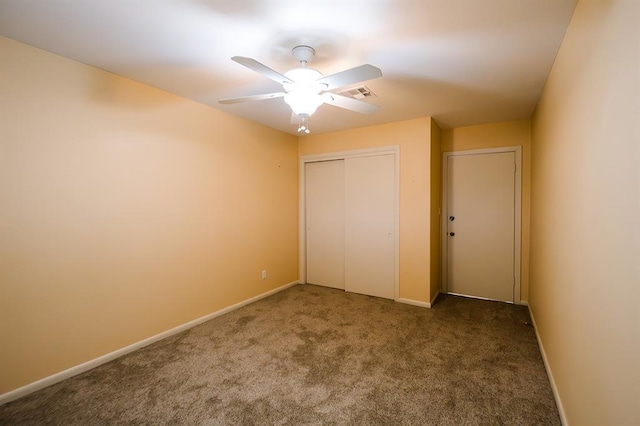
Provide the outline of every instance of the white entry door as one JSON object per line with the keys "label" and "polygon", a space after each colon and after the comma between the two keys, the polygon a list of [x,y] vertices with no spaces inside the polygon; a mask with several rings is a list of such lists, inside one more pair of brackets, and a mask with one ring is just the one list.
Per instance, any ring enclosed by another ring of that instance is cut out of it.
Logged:
{"label": "white entry door", "polygon": [[445,222],[446,220],[446,285],[449,293],[503,301],[514,302],[515,278],[515,270],[516,188],[515,184],[516,164],[516,152],[500,152],[495,153],[460,155],[452,155],[447,157]]}
{"label": "white entry door", "polygon": [[344,160],[327,161],[306,163],[305,170],[306,225],[307,281],[309,283],[336,288],[345,289],[345,272],[344,268],[345,248],[344,229],[345,203]]}

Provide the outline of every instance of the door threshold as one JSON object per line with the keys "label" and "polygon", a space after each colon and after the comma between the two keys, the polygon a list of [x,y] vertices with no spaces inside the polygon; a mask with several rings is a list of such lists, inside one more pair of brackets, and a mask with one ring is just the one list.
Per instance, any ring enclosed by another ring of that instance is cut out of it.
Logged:
{"label": "door threshold", "polygon": [[489,301],[493,301],[511,304],[516,304],[512,301],[508,301],[483,297],[471,295],[456,293],[451,292],[447,292],[444,294],[463,297],[476,299]]}

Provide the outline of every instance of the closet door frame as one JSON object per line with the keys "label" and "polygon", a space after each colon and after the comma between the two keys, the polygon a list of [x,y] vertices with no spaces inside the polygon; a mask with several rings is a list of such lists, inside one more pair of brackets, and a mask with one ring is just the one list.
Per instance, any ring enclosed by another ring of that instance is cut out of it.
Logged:
{"label": "closet door frame", "polygon": [[335,160],[344,160],[350,158],[356,158],[391,154],[394,156],[395,192],[395,202],[394,245],[395,257],[394,262],[395,266],[394,279],[394,300],[399,300],[399,212],[400,178],[400,149],[399,145],[392,145],[381,147],[325,153],[305,155],[299,157],[299,281],[302,285],[307,283],[306,264],[306,216],[305,189],[306,185],[305,170],[305,164],[311,162]]}

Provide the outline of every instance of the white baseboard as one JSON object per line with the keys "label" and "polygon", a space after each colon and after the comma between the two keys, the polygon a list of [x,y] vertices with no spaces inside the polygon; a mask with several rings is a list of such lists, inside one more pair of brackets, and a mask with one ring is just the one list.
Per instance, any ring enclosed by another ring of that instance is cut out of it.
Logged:
{"label": "white baseboard", "polygon": [[90,370],[124,355],[176,334],[200,324],[272,295],[295,285],[298,284],[298,280],[235,304],[186,323],[117,350],[81,364],[44,378],[37,381],[0,395],[0,406],[34,392]]}
{"label": "white baseboard", "polygon": [[529,306],[527,302],[527,305],[534,329],[539,348],[543,359],[544,364],[551,386],[554,397],[559,413],[560,418],[562,424],[566,426],[568,424],[562,402],[551,370],[548,361],[538,330],[534,316],[530,306]]}

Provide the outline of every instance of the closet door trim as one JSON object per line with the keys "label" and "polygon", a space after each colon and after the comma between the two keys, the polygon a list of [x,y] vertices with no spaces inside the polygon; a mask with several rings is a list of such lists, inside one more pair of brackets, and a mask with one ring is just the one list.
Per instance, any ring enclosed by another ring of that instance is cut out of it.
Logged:
{"label": "closet door trim", "polygon": [[305,155],[299,157],[299,279],[298,281],[303,284],[307,283],[306,268],[306,221],[305,188],[306,184],[305,173],[305,164],[309,162],[313,162],[372,156],[394,154],[395,180],[395,250],[394,300],[398,300],[399,296],[399,212],[400,178],[400,149],[399,145],[390,145],[381,147],[316,154]]}

